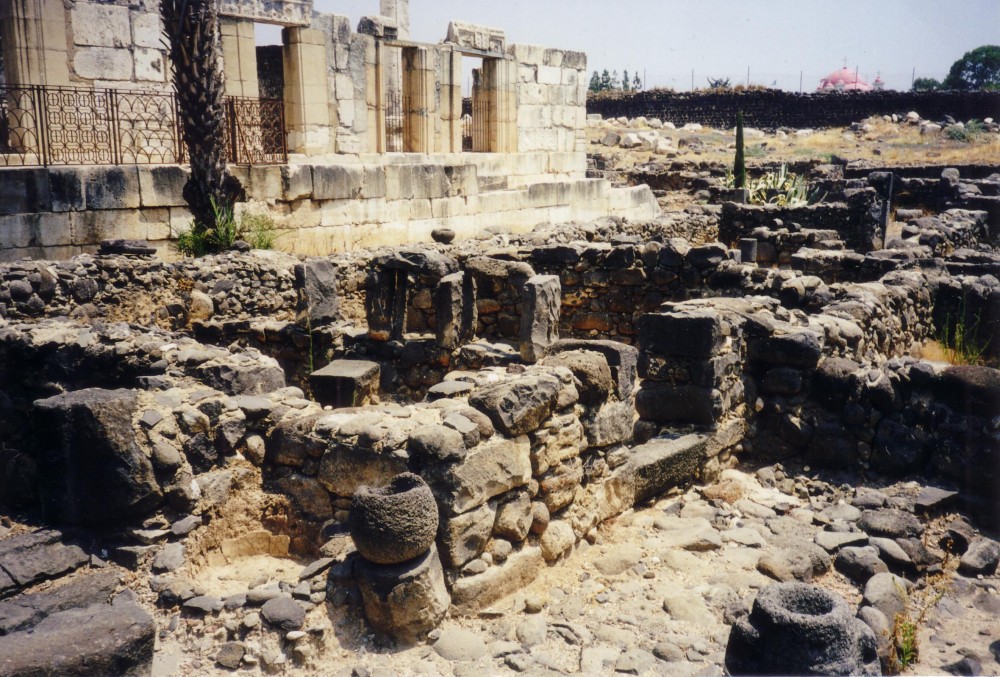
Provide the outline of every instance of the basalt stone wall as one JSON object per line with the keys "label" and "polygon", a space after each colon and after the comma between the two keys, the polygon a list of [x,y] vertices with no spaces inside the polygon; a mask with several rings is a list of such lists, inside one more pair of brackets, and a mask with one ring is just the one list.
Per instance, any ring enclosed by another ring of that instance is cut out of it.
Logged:
{"label": "basalt stone wall", "polygon": [[723,204],[719,227],[719,241],[735,244],[740,238],[749,237],[752,231],[759,227],[772,227],[795,223],[802,229],[835,231],[852,250],[864,253],[881,248],[884,237],[884,227],[879,219],[883,203],[874,189],[845,190],[846,202],[823,203],[798,207],[778,207],[771,205],[750,205],[728,202]]}
{"label": "basalt stone wall", "polygon": [[790,311],[769,298],[707,299],[664,305],[662,312],[648,314],[639,325],[639,373],[644,379],[635,399],[640,418],[635,435],[662,434],[672,426],[694,425],[701,429],[720,429],[738,415],[747,425],[741,451],[771,461],[796,457],[817,468],[856,469],[894,478],[922,472],[960,488],[964,503],[986,524],[1000,524],[1000,512],[993,495],[1000,468],[997,463],[996,415],[1000,414],[1000,380],[997,369],[923,362],[907,356],[910,343],[929,338],[932,307],[926,279],[918,273],[896,273],[881,282],[855,287],[849,294],[807,317]]}
{"label": "basalt stone wall", "polygon": [[82,255],[66,261],[23,261],[0,265],[0,315],[12,318],[35,318],[77,314],[96,315],[146,325],[154,323],[172,327],[186,326],[191,319],[206,319],[213,316],[241,319],[262,315],[280,319],[294,318],[300,302],[295,269],[299,262],[295,258],[275,252],[261,252],[247,255],[228,254],[168,263],[150,256],[114,255]]}
{"label": "basalt stone wall", "polygon": [[268,484],[283,492],[316,520],[332,519],[343,524],[348,520],[352,493],[361,485],[383,485],[399,472],[416,471],[429,483],[442,515],[436,543],[447,571],[454,604],[480,607],[509,592],[509,584],[531,580],[546,561],[557,560],[599,523],[632,507],[635,497],[635,469],[623,444],[631,439],[633,371],[620,364],[613,369],[604,353],[571,346],[548,361],[516,371],[498,368],[456,374],[452,385],[466,384],[451,396],[405,406],[385,405],[328,412],[315,405],[288,414],[268,438],[264,472]]}
{"label": "basalt stone wall", "polygon": [[737,111],[743,111],[745,125],[762,129],[775,129],[779,127],[812,128],[844,126],[874,115],[899,114],[915,111],[924,119],[943,119],[947,114],[959,120],[995,118],[1000,107],[1000,93],[986,92],[929,92],[919,93],[888,91],[859,93],[817,94],[800,94],[775,90],[682,93],[654,90],[618,97],[589,97],[587,103],[587,113],[600,114],[605,118],[620,117],[634,118],[642,116],[669,121],[675,124],[698,123],[724,129],[734,127]]}
{"label": "basalt stone wall", "polygon": [[994,420],[1000,409],[1000,380],[995,369],[987,367],[953,366],[917,361],[912,358],[895,358],[878,368],[845,358],[822,357],[788,364],[754,362],[747,367],[760,401],[750,445],[757,457],[773,460],[798,456],[813,467],[861,470],[892,478],[921,473],[961,488],[961,500],[985,525],[1000,525],[1000,510],[994,496],[1000,470],[996,460],[998,448]]}
{"label": "basalt stone wall", "polygon": [[[218,467],[238,452],[248,458],[263,454],[262,434],[277,422],[267,417],[303,403],[301,390],[285,388],[284,374],[275,361],[254,350],[229,350],[200,344],[192,339],[156,329],[140,330],[123,323],[80,324],[55,318],[22,324],[0,319],[0,435],[0,502],[27,509],[39,508],[67,523],[138,521],[164,502],[182,513],[208,507],[220,495],[219,488],[236,482],[234,471]],[[131,508],[123,511],[107,510],[125,500]]]}

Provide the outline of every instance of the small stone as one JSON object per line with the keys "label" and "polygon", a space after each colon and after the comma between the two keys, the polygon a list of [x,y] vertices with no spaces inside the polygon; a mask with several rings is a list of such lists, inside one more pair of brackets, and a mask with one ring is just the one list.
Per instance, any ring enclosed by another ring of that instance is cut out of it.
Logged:
{"label": "small stone", "polygon": [[189,515],[171,524],[170,531],[176,536],[184,536],[190,533],[195,529],[202,525],[203,521],[202,517],[197,515]]}
{"label": "small stone", "polygon": [[894,619],[897,614],[905,614],[907,610],[908,598],[908,581],[890,573],[878,573],[871,577],[865,585],[863,597],[863,605],[875,607],[883,613],[887,619]]}
{"label": "small stone", "polygon": [[305,619],[305,611],[301,605],[287,597],[277,597],[266,602],[261,609],[261,614],[265,621],[284,630],[296,630],[302,627]]}
{"label": "small stone", "polygon": [[223,644],[220,648],[216,656],[216,662],[224,667],[232,669],[238,668],[245,653],[245,645],[241,642],[236,641]]}
{"label": "small stone", "polygon": [[455,626],[451,626],[442,629],[439,637],[433,644],[434,651],[443,658],[453,661],[473,661],[486,654],[486,645],[482,638],[474,632]]}
{"label": "small stone", "polygon": [[246,601],[248,604],[259,605],[278,597],[282,594],[280,588],[276,585],[270,585],[264,586],[262,585],[251,588],[246,594]]}
{"label": "small stone", "polygon": [[191,598],[183,602],[182,606],[185,610],[192,611],[204,614],[213,613],[219,610],[223,607],[223,601],[215,597],[204,595],[200,595]]}
{"label": "small stone", "polygon": [[942,669],[950,674],[965,677],[977,677],[982,674],[982,666],[980,662],[972,657],[967,656],[955,662],[941,667]]}
{"label": "small stone", "polygon": [[168,572],[173,571],[183,566],[185,559],[185,549],[183,544],[179,543],[169,543],[164,545],[154,559],[152,565],[153,571],[160,572]]}
{"label": "small stone", "polygon": [[539,613],[544,609],[546,602],[542,597],[536,594],[529,593],[525,598],[524,602],[525,604],[525,612],[531,614]]}
{"label": "small stone", "polygon": [[475,575],[483,573],[488,569],[487,563],[480,558],[476,558],[465,565],[462,569],[462,575]]}
{"label": "small stone", "polygon": [[946,490],[931,486],[927,486],[922,488],[914,502],[914,505],[917,510],[927,512],[939,509],[944,507],[951,503],[956,496],[958,496],[958,492]]}
{"label": "small stone", "polygon": [[661,660],[668,662],[682,661],[685,657],[683,651],[675,645],[669,642],[661,641],[656,644],[653,648],[653,654]]}
{"label": "small stone", "polygon": [[1000,560],[1000,544],[987,538],[980,537],[974,539],[969,545],[967,551],[962,555],[959,565],[959,573],[966,576],[991,575],[997,571]]}
{"label": "small stone", "polygon": [[243,617],[242,624],[244,628],[250,629],[254,629],[260,625],[260,614],[257,612],[252,612]]}
{"label": "small stone", "polygon": [[519,641],[526,647],[532,647],[545,641],[547,630],[547,624],[544,618],[540,615],[534,615],[528,617],[516,626],[515,633]]}
{"label": "small stone", "polygon": [[924,527],[914,515],[897,509],[888,508],[884,509],[864,511],[858,523],[859,528],[871,535],[894,538],[914,536],[921,536]]}
{"label": "small stone", "polygon": [[304,568],[300,573],[298,577],[299,581],[303,581],[310,579],[326,570],[330,568],[336,560],[333,558],[323,558],[313,562]]}
{"label": "small stone", "polygon": [[888,567],[879,557],[879,550],[872,546],[862,547],[845,547],[838,552],[834,562],[835,569],[857,584],[863,584],[876,574],[888,571]]}

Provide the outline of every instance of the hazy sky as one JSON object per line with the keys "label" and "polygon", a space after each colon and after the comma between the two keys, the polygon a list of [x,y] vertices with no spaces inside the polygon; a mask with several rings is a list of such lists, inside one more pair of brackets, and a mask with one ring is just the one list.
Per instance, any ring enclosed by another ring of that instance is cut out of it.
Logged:
{"label": "hazy sky", "polygon": [[[815,89],[821,77],[846,64],[871,82],[879,72],[889,88],[909,89],[914,67],[917,76],[943,78],[952,63],[966,52],[982,44],[1000,44],[1000,0],[602,0],[410,0],[411,39],[435,44],[444,38],[449,20],[454,19],[504,28],[508,43],[525,43],[585,51],[588,55],[588,70],[645,71],[647,86],[670,86],[682,91],[690,88],[693,68],[695,87],[706,87],[706,77],[730,77],[733,84],[745,83],[749,66],[751,83],[798,90],[801,70],[804,90]],[[355,28],[360,16],[379,13],[379,0],[315,0],[315,10],[349,16]]]}

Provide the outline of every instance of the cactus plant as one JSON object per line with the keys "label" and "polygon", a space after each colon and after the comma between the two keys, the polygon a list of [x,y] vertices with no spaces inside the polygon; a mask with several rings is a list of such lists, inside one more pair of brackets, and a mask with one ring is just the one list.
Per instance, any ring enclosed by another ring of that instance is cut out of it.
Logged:
{"label": "cactus plant", "polygon": [[744,145],[743,122],[743,114],[741,110],[737,112],[736,127],[736,150],[733,174],[734,174],[734,187],[738,189],[744,188],[746,183],[746,175]]}

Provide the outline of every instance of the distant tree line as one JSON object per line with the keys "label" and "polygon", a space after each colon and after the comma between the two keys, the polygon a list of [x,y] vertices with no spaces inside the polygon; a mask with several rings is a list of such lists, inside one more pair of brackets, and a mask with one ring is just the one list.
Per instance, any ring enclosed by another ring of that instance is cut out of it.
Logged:
{"label": "distant tree line", "polygon": [[912,91],[954,90],[965,91],[985,90],[990,91],[1000,91],[1000,46],[992,45],[984,45],[966,53],[952,65],[950,70],[943,82],[933,78],[918,78],[913,81]]}
{"label": "distant tree line", "polygon": [[610,72],[605,68],[600,74],[595,70],[592,74],[589,86],[589,91],[593,93],[608,91],[639,91],[643,89],[643,83],[637,71],[631,78],[628,70],[623,70],[620,79],[617,70]]}

